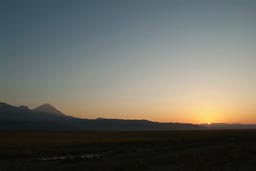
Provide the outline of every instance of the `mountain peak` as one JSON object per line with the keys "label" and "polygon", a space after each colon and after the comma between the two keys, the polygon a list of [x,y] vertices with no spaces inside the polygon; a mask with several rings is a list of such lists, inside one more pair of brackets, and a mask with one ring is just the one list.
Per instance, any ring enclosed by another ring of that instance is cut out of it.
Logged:
{"label": "mountain peak", "polygon": [[43,104],[35,108],[34,111],[42,112],[53,113],[59,115],[65,115],[63,113],[50,104],[46,103],[44,104]]}
{"label": "mountain peak", "polygon": [[18,107],[21,109],[24,110],[30,110],[28,106],[22,105]]}

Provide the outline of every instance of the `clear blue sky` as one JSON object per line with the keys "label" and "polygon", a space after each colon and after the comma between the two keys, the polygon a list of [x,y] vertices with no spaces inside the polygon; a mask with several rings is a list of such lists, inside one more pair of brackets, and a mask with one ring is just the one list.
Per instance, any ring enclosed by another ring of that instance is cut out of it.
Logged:
{"label": "clear blue sky", "polygon": [[76,0],[1,0],[0,57],[0,100],[17,106],[22,104],[34,107],[46,102],[54,105],[64,112],[76,116],[87,118],[105,117],[112,118],[140,118],[163,121],[196,122],[256,122],[256,58],[256,1],[240,0],[125,0],[94,0],[90,1]]}

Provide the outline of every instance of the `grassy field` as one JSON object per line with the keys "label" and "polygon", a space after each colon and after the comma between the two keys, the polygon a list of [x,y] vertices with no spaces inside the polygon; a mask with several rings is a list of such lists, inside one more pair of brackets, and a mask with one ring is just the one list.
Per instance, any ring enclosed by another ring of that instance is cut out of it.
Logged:
{"label": "grassy field", "polygon": [[111,132],[101,132],[97,131],[93,132],[16,132],[12,131],[6,132],[0,132],[0,171],[10,171],[14,170],[21,171],[28,171],[32,170],[43,171],[70,170],[107,171],[118,170],[122,171],[135,170],[164,170],[178,170],[182,171],[189,170],[256,170],[256,130],[210,130],[206,131],[165,131]]}

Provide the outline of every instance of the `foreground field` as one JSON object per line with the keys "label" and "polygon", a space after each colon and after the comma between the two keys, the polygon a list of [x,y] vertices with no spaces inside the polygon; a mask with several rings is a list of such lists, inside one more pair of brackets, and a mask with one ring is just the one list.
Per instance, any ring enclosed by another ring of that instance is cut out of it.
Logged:
{"label": "foreground field", "polygon": [[107,171],[118,170],[122,171],[135,170],[151,170],[149,171],[166,170],[242,170],[256,170],[256,130],[220,130],[216,131],[185,131],[123,132],[12,132],[0,132],[0,170],[3,171],[46,171],[54,171],[59,170],[63,171],[70,170]]}

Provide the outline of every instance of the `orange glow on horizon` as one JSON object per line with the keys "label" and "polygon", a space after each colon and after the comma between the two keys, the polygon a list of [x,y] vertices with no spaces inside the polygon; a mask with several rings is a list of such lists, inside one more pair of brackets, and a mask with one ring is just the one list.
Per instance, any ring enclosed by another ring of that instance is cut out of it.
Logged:
{"label": "orange glow on horizon", "polygon": [[114,106],[109,107],[109,106],[85,106],[81,107],[80,105],[72,106],[63,106],[59,105],[59,109],[63,109],[64,113],[78,117],[92,119],[99,118],[126,119],[144,119],[159,122],[168,122],[191,123],[195,124],[208,123],[234,123],[255,124],[256,122],[255,107],[232,105],[226,104],[220,101],[215,103],[211,102],[205,100],[205,102],[189,104],[182,103],[181,105],[170,106],[170,103],[154,104],[143,107],[133,106],[118,107]]}
{"label": "orange glow on horizon", "polygon": [[82,115],[78,113],[72,115],[75,116],[82,118],[95,119],[100,117],[112,119],[139,119],[137,120],[144,119],[159,122],[172,122],[187,123],[200,124],[204,123],[208,124],[217,123],[235,123],[250,124],[254,124],[256,123],[256,119],[255,115],[243,115],[242,112],[234,112],[226,110],[222,110],[219,108],[202,108],[201,110],[197,108],[193,111],[173,112],[168,112],[155,115],[155,113],[145,114],[136,114],[130,115],[128,112],[126,115],[115,113],[111,113],[105,114],[103,113],[87,115],[86,114]]}

